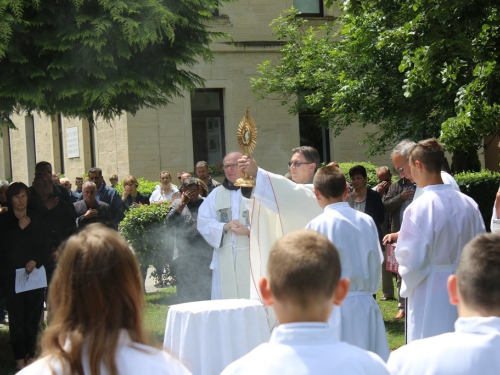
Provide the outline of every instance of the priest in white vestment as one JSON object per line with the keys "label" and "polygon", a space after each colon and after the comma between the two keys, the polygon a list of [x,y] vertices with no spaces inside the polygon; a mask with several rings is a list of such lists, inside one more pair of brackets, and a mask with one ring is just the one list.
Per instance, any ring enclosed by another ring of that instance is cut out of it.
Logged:
{"label": "priest in white vestment", "polygon": [[238,167],[238,160],[242,155],[236,151],[225,156],[223,163],[226,178],[223,184],[214,189],[199,208],[197,222],[197,230],[214,249],[212,261],[210,268],[213,270],[211,299],[250,298],[250,293],[249,281],[250,277],[249,260],[249,214],[245,206],[241,204],[242,196],[239,188],[233,185],[236,180],[243,176]]}
{"label": "priest in white vestment", "polygon": [[420,375],[467,375],[471,374],[492,375],[500,374],[500,234],[484,234],[469,242],[464,249],[457,267],[456,275],[451,275],[448,279],[447,287],[450,302],[458,307],[459,318],[455,323],[455,332],[443,334],[429,338],[415,341],[391,353],[388,365],[391,374]]}
{"label": "priest in white vestment", "polygon": [[457,315],[456,307],[451,305],[448,301],[446,289],[446,279],[454,272],[462,250],[466,243],[477,235],[486,231],[477,205],[471,198],[452,189],[450,185],[444,185],[440,172],[444,156],[442,146],[434,138],[419,142],[410,153],[409,163],[413,180],[424,192],[421,197],[413,201],[405,211],[396,249],[396,258],[399,264],[399,272],[402,278],[401,296],[408,297],[407,324],[407,342],[452,331]]}
{"label": "priest in white vestment", "polygon": [[293,182],[283,176],[271,173],[257,167],[255,160],[248,156],[243,156],[238,162],[241,169],[246,173],[256,179],[256,185],[252,193],[252,199],[244,198],[245,204],[249,208],[251,220],[250,243],[251,284],[251,295],[253,299],[261,299],[257,286],[259,277],[264,276],[270,249],[274,242],[285,234],[298,229],[303,229],[314,218],[323,212],[316,202],[312,184],[314,174],[320,164],[319,154],[313,147],[303,146],[292,150],[292,156],[289,166]]}
{"label": "priest in white vestment", "polygon": [[306,228],[312,229],[325,235],[335,246],[339,253],[342,271],[341,279],[350,278],[350,287],[348,295],[341,306],[333,310],[333,314],[340,313],[340,339],[348,343],[373,352],[377,354],[386,362],[390,354],[384,322],[378,305],[373,296],[380,289],[381,279],[380,268],[384,258],[380,248],[377,226],[371,217],[350,207],[348,203],[343,201],[348,192],[344,174],[338,167],[328,166],[318,170],[314,179],[314,191],[319,205],[323,208],[324,212],[309,223]]}

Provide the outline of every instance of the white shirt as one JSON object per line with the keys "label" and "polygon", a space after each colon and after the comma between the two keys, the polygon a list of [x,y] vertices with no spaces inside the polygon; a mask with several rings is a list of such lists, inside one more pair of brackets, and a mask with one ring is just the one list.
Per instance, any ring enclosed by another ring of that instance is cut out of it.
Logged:
{"label": "white shirt", "polygon": [[[219,189],[226,189],[221,184],[210,193],[198,209],[197,228],[199,232],[204,238],[210,246],[214,248],[212,263],[209,267],[213,270],[212,279],[212,299],[222,299],[219,262],[216,250],[221,246],[222,238],[224,231],[223,227],[227,223],[219,222],[217,218],[216,207],[216,199]],[[231,217],[230,221],[234,220],[238,220],[240,212],[240,208],[242,197],[240,190],[230,190],[230,197]],[[233,247],[233,255],[236,262],[237,253],[236,249],[237,243],[237,235],[231,232]]]}
{"label": "white shirt", "polygon": [[462,250],[466,243],[479,234],[485,232],[484,223],[476,203],[469,197],[452,189],[450,185],[441,184],[428,186],[423,189],[424,193],[406,209],[396,248],[396,258],[399,264],[399,272],[402,278],[401,296],[408,297],[407,324],[407,342],[453,331],[453,324],[457,317],[457,308],[449,303],[446,285],[448,276],[454,272]]}
{"label": "white shirt", "polygon": [[151,195],[150,199],[150,203],[156,203],[166,201],[171,201],[172,199],[173,194],[178,192],[178,190],[175,186],[171,185],[171,191],[169,194],[165,195],[162,194],[161,186],[157,186],[156,188]]}
{"label": "white shirt", "polygon": [[274,329],[269,343],[262,344],[245,356],[229,365],[222,373],[222,375],[237,374],[268,375],[285,374],[289,375],[310,374],[347,374],[366,375],[388,374],[385,363],[375,354],[337,340],[334,336],[333,329],[325,323],[305,322],[284,324]]}
{"label": "white shirt", "polygon": [[391,374],[420,375],[468,375],[472,374],[489,375],[495,375],[500,374],[500,317],[471,317],[469,318],[459,318],[455,324],[455,332],[443,334],[430,338],[415,341],[399,349],[392,353],[387,365]]}
{"label": "white shirt", "polygon": [[[456,181],[453,176],[448,173],[444,171],[441,171],[441,177],[443,181],[444,184],[449,185],[451,186],[453,190],[460,192],[461,192],[459,187]],[[423,189],[417,187],[415,191],[414,197],[413,200],[415,200],[423,194]]]}
{"label": "white shirt", "polygon": [[252,286],[256,285],[260,276],[264,276],[271,247],[277,239],[294,230],[302,229],[313,219],[323,212],[318,204],[311,184],[297,184],[282,176],[271,173],[259,168],[257,173],[256,184],[252,194],[252,200],[244,199],[245,203],[251,213],[250,250],[250,256],[253,281],[251,286],[252,298],[259,299],[258,291]]}
{"label": "white shirt", "polygon": [[[165,352],[152,347],[137,343],[132,341],[126,331],[122,330],[120,334],[116,351],[116,362],[118,373],[124,375],[144,375],[148,374],[171,375],[186,375],[190,373],[182,364]],[[52,356],[47,356],[38,360],[16,374],[27,375],[52,374],[51,369],[54,369],[56,375],[72,375],[67,371],[63,372],[62,364],[59,360]],[[91,375],[88,359],[88,354],[85,348],[82,357],[84,373]],[[110,373],[101,364],[101,374],[106,375]],[[65,347],[70,344],[66,343]]]}
{"label": "white shirt", "polygon": [[[380,268],[383,261],[383,256],[380,247],[377,228],[372,218],[368,215],[351,208],[347,202],[340,202],[326,206],[323,213],[309,223],[306,228],[314,230],[326,236],[336,247],[339,253],[342,271],[341,278],[350,278],[350,291],[340,308],[334,308],[332,314],[340,313],[341,328],[340,335],[341,340],[378,354],[382,359],[387,360],[390,353],[383,319],[379,308],[373,296],[379,289],[381,282],[381,275]],[[334,317],[330,321],[333,325],[336,321]]]}

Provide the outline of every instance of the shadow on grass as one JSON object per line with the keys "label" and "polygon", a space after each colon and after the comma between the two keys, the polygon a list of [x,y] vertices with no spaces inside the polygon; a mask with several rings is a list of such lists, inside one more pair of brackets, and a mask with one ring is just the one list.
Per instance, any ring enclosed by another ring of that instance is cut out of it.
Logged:
{"label": "shadow on grass", "polygon": [[10,340],[8,327],[4,328],[0,328],[0,375],[8,375],[15,374],[15,360],[9,340]]}

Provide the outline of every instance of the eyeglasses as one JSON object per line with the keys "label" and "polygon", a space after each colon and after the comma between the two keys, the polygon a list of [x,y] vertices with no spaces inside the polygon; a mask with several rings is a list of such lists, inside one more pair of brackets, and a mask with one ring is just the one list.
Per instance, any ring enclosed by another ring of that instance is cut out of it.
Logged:
{"label": "eyeglasses", "polygon": [[88,178],[90,179],[88,180],[97,180],[102,178],[102,176],[93,176]]}
{"label": "eyeglasses", "polygon": [[230,164],[228,165],[223,165],[222,167],[224,170],[233,169],[238,167],[238,164]]}
{"label": "eyeglasses", "polygon": [[406,165],[409,161],[409,159],[406,159],[405,163],[400,167],[399,168],[395,168],[396,172],[401,173],[403,173],[403,170]]}
{"label": "eyeglasses", "polygon": [[288,162],[288,166],[290,169],[293,165],[295,168],[299,168],[301,165],[306,164],[304,165],[312,164],[312,162]]}

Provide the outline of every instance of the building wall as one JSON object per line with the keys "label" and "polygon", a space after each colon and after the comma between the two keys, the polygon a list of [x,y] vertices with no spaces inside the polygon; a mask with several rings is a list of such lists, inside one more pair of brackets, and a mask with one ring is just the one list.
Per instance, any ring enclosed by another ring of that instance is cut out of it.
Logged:
{"label": "building wall", "polygon": [[[55,171],[64,171],[66,176],[72,181],[93,166],[101,167],[106,180],[110,174],[117,173],[121,180],[129,174],[153,180],[157,180],[159,171],[168,169],[174,176],[178,170],[193,171],[197,160],[193,160],[193,138],[197,134],[192,134],[190,94],[186,92],[183,97],[174,97],[170,106],[153,109],[142,109],[134,116],[127,114],[108,122],[97,119],[95,125],[90,125],[84,120],[61,117],[61,134],[59,134],[59,118],[34,116],[35,136],[30,138],[29,131],[23,116],[14,116],[13,120],[19,130],[11,131],[12,164],[13,178],[30,183],[35,161],[45,160],[51,162]],[[291,116],[286,107],[280,106],[277,100],[257,100],[250,87],[250,78],[258,76],[258,65],[266,60],[278,61],[281,44],[272,34],[271,21],[293,4],[293,0],[242,0],[225,4],[220,8],[220,15],[209,24],[214,30],[228,33],[233,38],[217,40],[212,45],[215,60],[210,64],[201,63],[192,70],[206,80],[205,87],[223,89],[225,148],[227,152],[238,149],[236,135],[238,125],[248,107],[258,129],[258,139],[254,157],[263,168],[282,174],[286,173],[291,150],[300,144],[298,116]],[[331,160],[341,161],[366,161],[365,148],[358,145],[367,129],[350,127],[338,138],[330,137]],[[68,158],[67,128],[78,128],[78,139],[79,153],[77,157]],[[391,162],[387,154],[369,160],[375,164],[386,165]],[[326,18],[310,18],[307,26],[324,23]],[[29,157],[32,138],[36,141],[36,155]],[[5,152],[0,152],[0,165],[6,163]],[[329,17],[335,15],[332,10],[326,10],[325,16]],[[91,137],[91,126],[94,126],[94,141]],[[62,161],[59,138],[62,137]]]}

